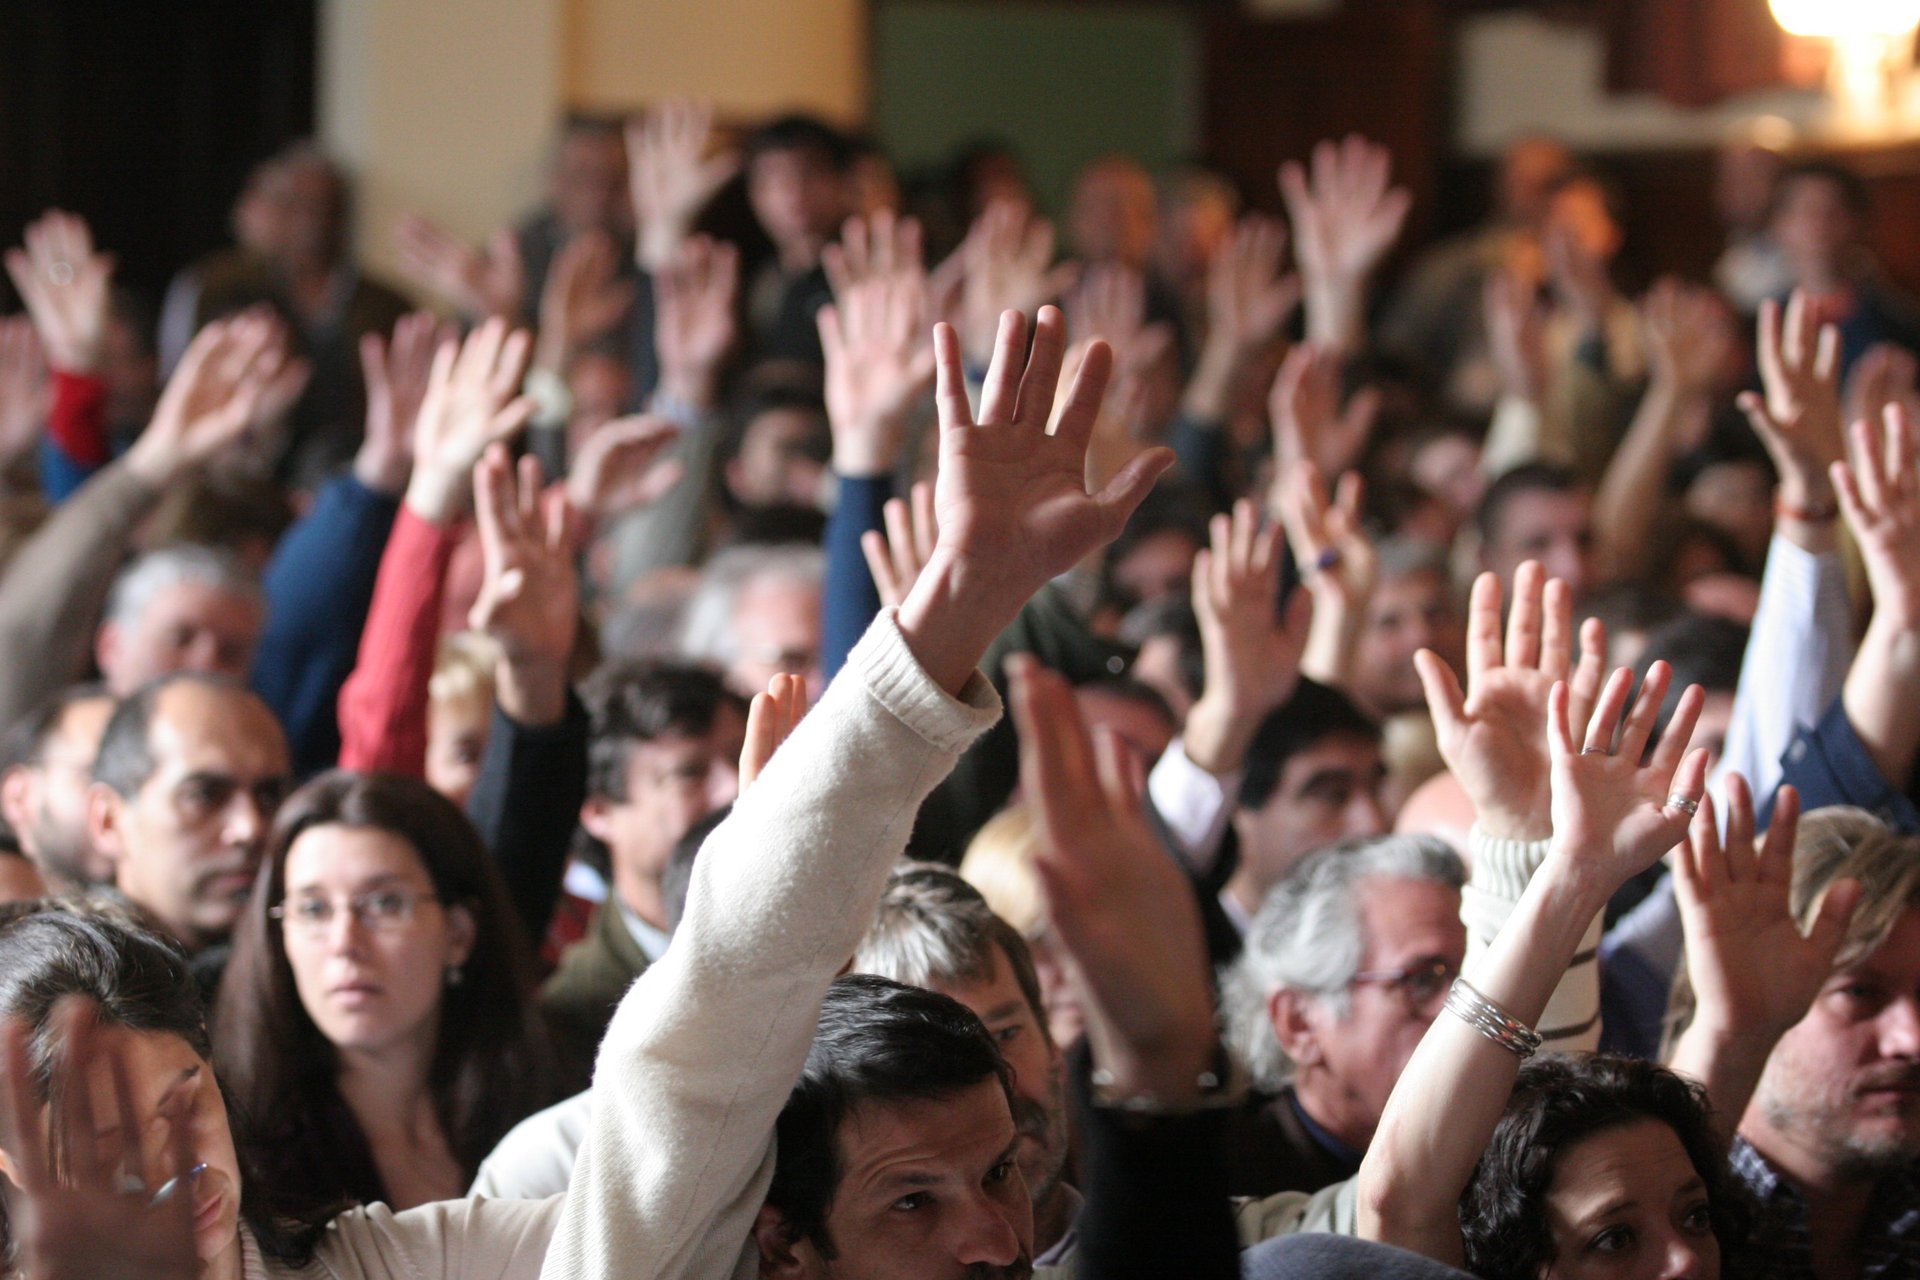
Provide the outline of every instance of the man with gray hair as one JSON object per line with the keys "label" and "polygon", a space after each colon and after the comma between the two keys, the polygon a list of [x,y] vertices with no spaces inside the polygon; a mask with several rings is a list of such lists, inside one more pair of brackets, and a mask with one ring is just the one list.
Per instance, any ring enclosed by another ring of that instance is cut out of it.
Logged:
{"label": "man with gray hair", "polygon": [[94,641],[95,656],[110,693],[121,698],[160,677],[184,670],[245,681],[266,620],[267,603],[259,581],[229,552],[203,545],[183,544],[151,550],[128,564],[116,579]]}
{"label": "man with gray hair", "polygon": [[810,703],[825,687],[821,664],[824,555],[816,546],[782,545],[740,545],[717,554],[709,563],[682,619],[681,656],[720,668],[729,686],[744,698],[766,689],[774,674],[796,674],[806,679]]}
{"label": "man with gray hair", "polygon": [[1228,1039],[1261,1090],[1234,1118],[1228,1133],[1230,1192],[1264,1197],[1282,1191],[1312,1192],[1354,1176],[1394,1085],[1439,1008],[1464,959],[1468,937],[1461,919],[1462,862],[1445,844],[1431,837],[1396,835],[1340,843],[1305,858],[1270,892],[1246,936],[1244,952],[1224,977],[1222,1001]]}

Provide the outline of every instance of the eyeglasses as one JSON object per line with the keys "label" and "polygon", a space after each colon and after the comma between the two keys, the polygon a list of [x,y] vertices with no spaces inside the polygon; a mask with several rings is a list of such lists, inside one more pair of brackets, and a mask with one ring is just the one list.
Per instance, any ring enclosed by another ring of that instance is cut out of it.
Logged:
{"label": "eyeglasses", "polygon": [[344,905],[361,927],[373,932],[391,932],[403,929],[411,924],[420,904],[440,902],[436,895],[398,889],[382,889],[356,895],[342,904],[324,897],[310,896],[282,902],[270,908],[269,915],[289,928],[307,934],[320,934],[332,925],[337,911]]}
{"label": "eyeglasses", "polygon": [[1356,974],[1352,980],[1352,985],[1376,984],[1395,989],[1415,1008],[1423,1008],[1444,994],[1458,975],[1458,966],[1445,959],[1433,958],[1416,962],[1397,970],[1366,971]]}

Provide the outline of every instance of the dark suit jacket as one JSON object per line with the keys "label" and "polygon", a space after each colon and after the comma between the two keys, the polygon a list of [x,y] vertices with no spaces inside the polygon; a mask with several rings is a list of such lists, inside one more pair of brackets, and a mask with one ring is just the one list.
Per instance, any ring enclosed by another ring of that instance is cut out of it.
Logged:
{"label": "dark suit jacket", "polygon": [[1227,1128],[1226,1157],[1230,1196],[1264,1197],[1285,1191],[1314,1192],[1357,1175],[1359,1162],[1345,1160],[1320,1143],[1303,1125],[1294,1107],[1291,1086],[1279,1094],[1254,1094],[1243,1107],[1230,1115]]}
{"label": "dark suit jacket", "polygon": [[555,973],[543,987],[539,999],[541,1012],[550,1030],[560,1096],[569,1096],[590,1086],[595,1056],[615,1009],[633,981],[646,969],[649,961],[627,927],[615,901],[603,902],[586,936],[565,952]]}

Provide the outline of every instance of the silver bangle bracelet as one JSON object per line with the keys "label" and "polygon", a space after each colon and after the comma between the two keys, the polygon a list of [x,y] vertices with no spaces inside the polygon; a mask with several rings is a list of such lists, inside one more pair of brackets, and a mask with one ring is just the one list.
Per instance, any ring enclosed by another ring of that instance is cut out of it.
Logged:
{"label": "silver bangle bracelet", "polygon": [[1455,978],[1445,1002],[1445,1009],[1493,1042],[1524,1060],[1534,1055],[1542,1044],[1541,1036],[1473,987],[1463,978]]}

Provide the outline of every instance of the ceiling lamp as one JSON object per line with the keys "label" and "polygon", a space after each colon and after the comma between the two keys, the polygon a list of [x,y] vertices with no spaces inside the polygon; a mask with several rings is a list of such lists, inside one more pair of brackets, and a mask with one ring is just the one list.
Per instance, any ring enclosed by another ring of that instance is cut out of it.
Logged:
{"label": "ceiling lamp", "polygon": [[1911,130],[1901,100],[1911,78],[1915,30],[1920,24],[1920,0],[1769,0],[1775,21],[1790,35],[1828,41],[1833,49],[1828,72],[1828,91],[1834,107],[1837,132],[1863,137],[1888,137]]}

